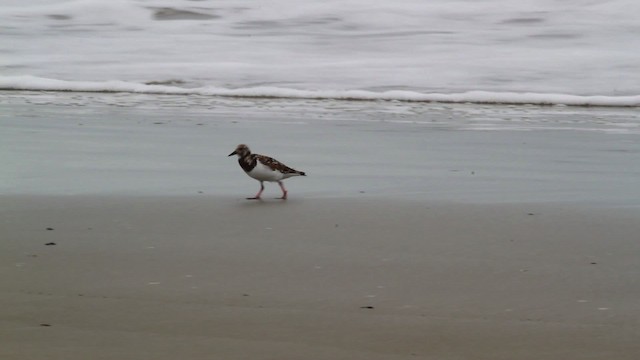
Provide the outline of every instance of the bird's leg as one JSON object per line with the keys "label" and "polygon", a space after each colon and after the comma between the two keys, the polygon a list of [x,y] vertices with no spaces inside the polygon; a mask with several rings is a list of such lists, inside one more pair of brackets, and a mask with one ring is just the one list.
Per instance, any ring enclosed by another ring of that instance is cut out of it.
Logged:
{"label": "bird's leg", "polygon": [[278,181],[278,183],[281,189],[283,194],[282,197],[278,198],[281,199],[286,200],[287,198],[287,191],[284,186],[282,181]]}
{"label": "bird's leg", "polygon": [[256,197],[252,197],[246,198],[249,200],[259,200],[261,199],[261,195],[264,190],[264,185],[262,181],[260,181],[260,188],[259,192],[254,196]]}

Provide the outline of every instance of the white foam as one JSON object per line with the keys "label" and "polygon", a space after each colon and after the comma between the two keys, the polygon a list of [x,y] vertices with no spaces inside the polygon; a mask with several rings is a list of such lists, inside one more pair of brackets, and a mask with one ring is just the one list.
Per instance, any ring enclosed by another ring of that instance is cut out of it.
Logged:
{"label": "white foam", "polygon": [[[291,0],[252,1],[248,0],[222,0],[214,2],[177,0],[4,0],[0,9],[2,40],[0,44],[0,73],[6,76],[28,75],[41,78],[68,80],[73,91],[89,91],[109,91],[102,86],[124,91],[227,94],[231,96],[277,96],[317,98],[388,99],[412,101],[426,101],[634,106],[640,93],[638,50],[640,46],[637,16],[640,11],[640,2],[635,0],[606,0],[587,4],[580,0],[555,1],[549,0],[510,2],[503,0],[451,0],[380,2],[365,0],[306,2]],[[147,87],[139,84],[164,82],[176,79],[190,89]]]}
{"label": "white foam", "polygon": [[62,17],[74,24],[80,25],[103,24],[133,24],[143,22],[149,22],[149,12],[128,0],[82,0],[60,1],[43,1],[39,3],[31,0],[27,2],[23,1],[16,1],[12,7],[5,6],[0,12],[9,18],[14,17],[20,18],[28,23],[45,25],[51,22],[60,21]]}
{"label": "white foam", "polygon": [[260,86],[234,89],[219,87],[211,87],[187,88],[163,85],[152,85],[122,81],[68,81],[28,76],[0,76],[0,90],[66,91],[77,92],[122,92],[156,94],[221,96],[230,97],[290,98],[295,99],[340,99],[347,100],[427,102],[460,103],[513,104],[590,106],[636,107],[640,105],[640,96],[583,96],[563,94],[552,94],[474,91],[450,94],[436,93],[425,93],[397,90],[377,92],[361,90],[303,90],[288,88]]}

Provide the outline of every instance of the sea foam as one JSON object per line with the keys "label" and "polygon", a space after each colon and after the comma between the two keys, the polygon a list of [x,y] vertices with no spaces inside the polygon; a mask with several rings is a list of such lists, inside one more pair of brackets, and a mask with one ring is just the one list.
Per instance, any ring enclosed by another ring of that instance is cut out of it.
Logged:
{"label": "sea foam", "polygon": [[380,2],[365,0],[302,2],[295,0],[272,0],[267,3],[248,0],[223,0],[212,2],[184,0],[6,0],[0,8],[0,29],[4,40],[0,44],[0,83],[4,89],[129,92],[326,99],[467,102],[503,104],[555,104],[597,106],[638,106],[640,63],[637,50],[640,46],[637,15],[640,11],[638,0],[566,1],[449,0]]}
{"label": "sea foam", "polygon": [[640,106],[640,96],[582,96],[563,94],[527,93],[474,91],[448,94],[442,93],[423,93],[412,91],[393,90],[378,92],[362,90],[304,90],[289,88],[263,86],[232,89],[212,86],[193,88],[185,88],[176,86],[138,83],[123,81],[68,81],[28,76],[0,76],[0,90],[57,91],[80,92],[101,92],[110,93],[115,92],[153,94],[192,95],[250,98],[323,99],[365,101],[389,101],[500,104],[564,105],[577,106],[596,106],[635,107]]}

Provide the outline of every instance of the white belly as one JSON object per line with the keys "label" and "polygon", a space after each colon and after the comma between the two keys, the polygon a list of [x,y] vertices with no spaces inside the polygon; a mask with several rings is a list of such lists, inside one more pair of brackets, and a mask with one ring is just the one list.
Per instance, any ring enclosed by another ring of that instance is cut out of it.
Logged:
{"label": "white belly", "polygon": [[251,177],[260,181],[266,181],[273,182],[278,181],[290,176],[290,174],[284,175],[278,171],[275,171],[268,167],[264,165],[258,161],[255,167],[251,171],[247,173]]}

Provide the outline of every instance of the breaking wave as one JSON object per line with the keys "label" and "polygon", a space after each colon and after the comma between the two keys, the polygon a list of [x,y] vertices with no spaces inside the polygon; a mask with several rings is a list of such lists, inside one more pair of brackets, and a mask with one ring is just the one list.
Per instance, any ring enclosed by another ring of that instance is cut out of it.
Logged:
{"label": "breaking wave", "polygon": [[600,95],[588,96],[564,94],[473,91],[458,93],[427,93],[403,90],[392,90],[379,92],[366,90],[313,90],[266,86],[231,88],[208,86],[193,88],[180,87],[181,81],[157,83],[140,83],[124,81],[70,81],[29,76],[0,76],[0,90],[9,91],[51,91],[70,92],[123,93],[216,96],[221,97],[293,99],[337,100],[354,101],[388,101],[454,103],[466,103],[508,105],[522,105],[526,104],[537,105],[593,106],[614,107],[640,107],[640,95],[622,96],[606,96]]}

